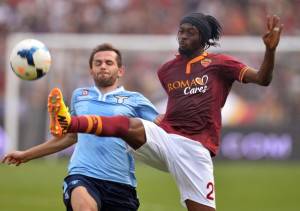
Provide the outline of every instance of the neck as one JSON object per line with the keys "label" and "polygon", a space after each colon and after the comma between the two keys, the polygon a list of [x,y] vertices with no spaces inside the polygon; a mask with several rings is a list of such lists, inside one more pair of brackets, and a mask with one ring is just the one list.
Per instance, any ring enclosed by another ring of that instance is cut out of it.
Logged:
{"label": "neck", "polygon": [[102,92],[100,93],[105,94],[115,90],[119,87],[118,86],[117,84],[113,84],[115,85],[105,87],[101,86],[97,86],[96,84],[96,87]]}
{"label": "neck", "polygon": [[199,49],[195,51],[190,55],[187,57],[190,59],[192,59],[201,55],[204,53],[204,49]]}
{"label": "neck", "polygon": [[180,53],[181,55],[189,59],[192,59],[201,55],[202,53],[203,55],[204,49],[205,48],[199,48],[199,49],[192,51],[184,51],[186,52],[182,51]]}

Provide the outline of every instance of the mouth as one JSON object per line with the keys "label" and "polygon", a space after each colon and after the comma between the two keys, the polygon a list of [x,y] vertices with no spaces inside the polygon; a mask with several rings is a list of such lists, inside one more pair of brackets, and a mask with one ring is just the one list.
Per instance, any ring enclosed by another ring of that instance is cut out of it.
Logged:
{"label": "mouth", "polygon": [[99,77],[104,77],[102,76],[106,77],[109,76],[109,73],[107,72],[101,72],[96,75]]}
{"label": "mouth", "polygon": [[187,45],[186,41],[180,41],[179,43],[179,47],[183,49],[184,49],[188,46]]}

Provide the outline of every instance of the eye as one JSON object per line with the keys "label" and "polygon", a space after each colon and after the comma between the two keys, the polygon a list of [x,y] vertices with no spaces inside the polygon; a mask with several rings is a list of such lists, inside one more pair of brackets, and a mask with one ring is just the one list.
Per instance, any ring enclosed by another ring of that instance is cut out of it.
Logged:
{"label": "eye", "polygon": [[178,35],[180,35],[184,33],[184,30],[183,29],[179,29],[178,31]]}
{"label": "eye", "polygon": [[97,61],[99,60],[93,62],[94,66],[101,66],[101,61]]}
{"label": "eye", "polygon": [[110,66],[114,64],[113,61],[109,60],[108,61],[107,59],[106,64]]}
{"label": "eye", "polygon": [[189,36],[193,36],[196,35],[197,31],[195,29],[191,29],[187,31],[187,33]]}

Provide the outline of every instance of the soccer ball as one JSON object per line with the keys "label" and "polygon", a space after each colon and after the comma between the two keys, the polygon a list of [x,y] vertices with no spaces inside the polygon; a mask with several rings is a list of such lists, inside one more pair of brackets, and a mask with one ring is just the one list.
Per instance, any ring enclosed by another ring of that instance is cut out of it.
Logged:
{"label": "soccer ball", "polygon": [[40,78],[44,76],[49,70],[51,63],[51,56],[49,51],[45,45],[41,42],[37,40],[33,39],[25,39],[17,44],[13,49],[10,56],[10,64],[12,69],[16,75],[20,78],[24,80],[35,80]]}

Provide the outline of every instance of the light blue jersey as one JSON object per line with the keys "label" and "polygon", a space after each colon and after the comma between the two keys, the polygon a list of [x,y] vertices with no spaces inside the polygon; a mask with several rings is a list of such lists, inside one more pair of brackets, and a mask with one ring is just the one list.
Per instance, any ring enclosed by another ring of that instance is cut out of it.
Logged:
{"label": "light blue jersey", "polygon": [[[79,174],[99,179],[117,182],[130,185],[136,187],[135,167],[132,153],[129,152],[127,144],[121,139],[112,137],[99,137],[94,135],[79,133],[77,143],[69,164],[69,174]],[[137,117],[151,121],[155,119],[158,114],[155,108],[148,99],[146,99],[141,93],[127,91],[122,87],[103,95],[96,86],[93,87],[76,89],[73,93],[71,105],[71,111],[72,115],[94,115],[109,116],[122,115],[132,117]]]}

